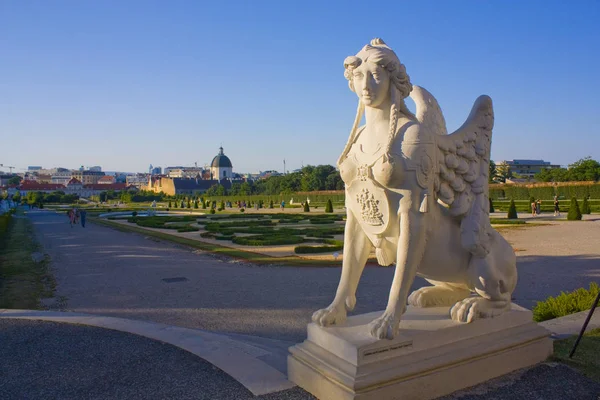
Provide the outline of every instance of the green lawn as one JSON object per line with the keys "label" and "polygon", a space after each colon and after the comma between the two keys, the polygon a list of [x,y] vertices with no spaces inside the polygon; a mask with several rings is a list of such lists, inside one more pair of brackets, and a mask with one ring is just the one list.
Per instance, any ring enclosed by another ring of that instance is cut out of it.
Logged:
{"label": "green lawn", "polygon": [[23,217],[21,212],[12,219],[6,236],[0,245],[0,308],[35,309],[40,308],[42,298],[51,297],[55,287],[55,281],[48,267],[48,262],[34,263],[30,256],[34,252],[41,251],[40,245],[36,242],[32,224],[29,219]]}
{"label": "green lawn", "polygon": [[590,378],[600,382],[600,327],[589,331],[586,333],[579,344],[575,354],[571,360],[568,356],[576,340],[576,336],[560,340],[554,341],[554,354],[552,359],[566,364],[578,370]]}

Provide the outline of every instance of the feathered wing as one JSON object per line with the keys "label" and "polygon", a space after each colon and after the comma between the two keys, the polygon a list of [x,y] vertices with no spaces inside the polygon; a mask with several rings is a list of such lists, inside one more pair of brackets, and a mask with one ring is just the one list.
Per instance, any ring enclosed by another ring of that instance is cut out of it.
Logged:
{"label": "feathered wing", "polygon": [[441,111],[432,95],[425,91],[427,107],[424,111],[419,109],[419,102],[415,101],[417,105],[417,119],[428,129],[433,129],[438,135],[433,135],[437,152],[434,163],[437,168],[434,184],[434,190],[438,199],[448,205],[451,215],[461,218],[461,240],[463,247],[476,256],[484,257],[488,254],[490,245],[489,240],[491,229],[489,218],[489,202],[488,181],[492,131],[494,120],[491,97],[481,96],[476,100],[471,112],[465,123],[452,134],[445,134],[445,123],[442,131],[439,121],[444,121]]}

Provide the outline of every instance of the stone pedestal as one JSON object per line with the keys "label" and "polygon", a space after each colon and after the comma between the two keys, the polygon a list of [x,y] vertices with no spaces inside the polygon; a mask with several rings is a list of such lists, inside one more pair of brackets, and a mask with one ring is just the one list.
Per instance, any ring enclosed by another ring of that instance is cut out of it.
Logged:
{"label": "stone pedestal", "polygon": [[288,376],[290,380],[322,400],[347,399],[433,399],[543,361],[552,354],[552,343],[548,331],[532,321],[532,313],[514,304],[512,310],[492,319],[477,320],[469,324],[454,322],[449,318],[449,307],[427,308],[414,308],[409,306],[401,322],[399,336],[393,340],[377,340],[369,335],[368,323],[382,314],[377,312],[350,317],[344,325],[322,328],[313,323],[309,324],[307,340],[290,348],[288,359]]}

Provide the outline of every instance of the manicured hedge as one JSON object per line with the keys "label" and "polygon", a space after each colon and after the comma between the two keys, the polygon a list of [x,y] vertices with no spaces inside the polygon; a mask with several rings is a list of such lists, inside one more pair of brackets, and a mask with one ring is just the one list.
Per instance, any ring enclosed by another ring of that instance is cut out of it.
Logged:
{"label": "manicured hedge", "polygon": [[251,236],[239,237],[234,237],[231,242],[242,245],[254,246],[277,245],[298,244],[304,242],[304,240],[302,237],[291,235],[255,235]]}
{"label": "manicured hedge", "polygon": [[554,184],[550,183],[524,184],[498,184],[490,185],[489,194],[493,200],[506,199],[523,200],[527,200],[531,197],[543,200],[552,200],[556,194],[559,198],[568,199],[574,197],[582,199],[588,196],[593,199],[600,199],[600,183],[577,182],[571,183],[562,182]]}
{"label": "manicured hedge", "polygon": [[343,249],[343,245],[335,246],[329,246],[325,245],[327,246],[298,246],[293,250],[297,254],[308,254],[321,253],[325,253],[342,250]]}

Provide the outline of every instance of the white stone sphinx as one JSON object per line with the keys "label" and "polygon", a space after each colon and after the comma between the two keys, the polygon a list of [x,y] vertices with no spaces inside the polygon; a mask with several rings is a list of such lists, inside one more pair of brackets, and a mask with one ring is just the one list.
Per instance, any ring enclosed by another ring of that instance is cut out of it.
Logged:
{"label": "white stone sphinx", "polygon": [[[549,332],[534,323],[530,311],[511,304],[511,295],[517,283],[516,257],[511,245],[491,226],[489,218],[488,179],[493,116],[492,102],[488,96],[478,97],[466,122],[455,133],[447,134],[444,118],[435,98],[424,89],[413,85],[395,53],[380,39],[375,39],[355,56],[348,57],[344,63],[346,78],[359,99],[358,109],[349,139],[338,161],[340,172],[346,186],[346,222],[341,279],[334,299],[329,307],[315,312],[308,327],[306,341],[290,348],[288,375],[291,380],[321,399],[381,399],[385,398],[424,399],[433,398],[542,361],[553,352]],[[365,265],[373,249],[380,265],[396,264],[387,307],[383,314],[371,313],[347,318],[347,312],[355,307],[357,287]],[[417,274],[433,285],[408,293]],[[416,104],[416,116],[407,109],[404,99],[410,95]],[[364,116],[367,124],[359,126]]]}
{"label": "white stone sphinx", "polygon": [[[355,56],[348,57],[344,62],[345,74],[351,88],[359,98],[358,110],[348,142],[337,163],[346,186],[347,217],[342,275],[335,298],[330,306],[314,313],[313,321],[322,327],[343,322],[356,303],[355,293],[366,262],[373,247],[380,265],[397,264],[386,311],[371,324],[371,334],[376,337],[392,339],[397,333],[400,320],[407,303],[419,307],[452,306],[451,316],[454,320],[468,322],[478,318],[492,317],[510,309],[512,293],[517,281],[515,253],[507,241],[491,227],[489,219],[488,178],[493,117],[492,102],[488,96],[479,96],[465,124],[452,134],[447,134],[444,118],[435,98],[423,88],[412,85],[406,72],[395,53],[381,39],[375,39]],[[409,295],[409,290],[416,275],[423,277],[435,286],[421,288]],[[407,109],[404,100],[410,94],[417,107],[416,116]],[[364,115],[366,122],[365,126],[358,126]]]}

